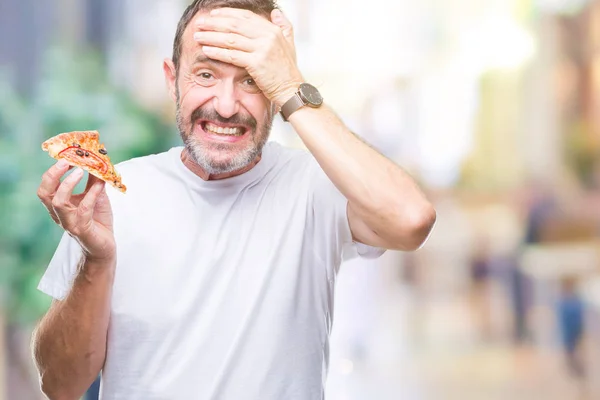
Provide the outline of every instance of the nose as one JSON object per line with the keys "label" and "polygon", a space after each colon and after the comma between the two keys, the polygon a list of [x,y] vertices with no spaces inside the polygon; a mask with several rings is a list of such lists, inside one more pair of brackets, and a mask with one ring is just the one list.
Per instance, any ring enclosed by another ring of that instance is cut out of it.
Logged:
{"label": "nose", "polygon": [[218,114],[224,118],[229,118],[238,113],[239,109],[239,103],[236,92],[236,89],[232,81],[225,81],[220,84],[217,92],[213,100],[213,105],[215,110]]}

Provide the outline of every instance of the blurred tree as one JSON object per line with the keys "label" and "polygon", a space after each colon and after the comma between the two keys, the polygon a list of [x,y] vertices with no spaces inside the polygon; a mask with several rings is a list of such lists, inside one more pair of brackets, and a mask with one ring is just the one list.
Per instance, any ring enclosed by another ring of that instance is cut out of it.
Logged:
{"label": "blurred tree", "polygon": [[0,160],[0,218],[3,222],[0,227],[1,262],[3,266],[0,278],[9,320],[26,323],[35,320],[44,312],[48,304],[46,296],[38,294],[36,289],[37,283],[57,244],[61,231],[51,220],[35,195],[41,175],[54,161],[43,153],[40,146],[43,140],[62,132],[77,130],[99,130],[103,140],[110,149],[113,162],[162,151],[169,147],[177,136],[173,135],[172,128],[156,114],[137,105],[128,94],[110,85],[107,79],[101,59],[94,53],[76,53],[60,49],[54,49],[48,53],[44,71],[35,96],[30,99],[21,99],[4,80],[0,80],[0,146],[3,156]]}
{"label": "blurred tree", "polygon": [[61,132],[77,130],[99,130],[106,146],[110,149],[112,162],[119,162],[131,158],[167,150],[179,136],[174,134],[174,124],[163,121],[159,115],[138,105],[129,94],[109,83],[102,58],[97,53],[55,48],[46,53],[41,78],[32,97],[26,98],[19,95],[6,77],[0,75],[0,183],[0,302],[7,319],[6,348],[12,350],[7,364],[22,370],[18,365],[28,365],[29,361],[19,356],[22,340],[17,333],[25,326],[25,332],[47,309],[51,299],[37,291],[36,287],[55,249],[62,232],[53,222],[37,198],[36,193],[42,173],[55,162],[40,149],[42,141]]}

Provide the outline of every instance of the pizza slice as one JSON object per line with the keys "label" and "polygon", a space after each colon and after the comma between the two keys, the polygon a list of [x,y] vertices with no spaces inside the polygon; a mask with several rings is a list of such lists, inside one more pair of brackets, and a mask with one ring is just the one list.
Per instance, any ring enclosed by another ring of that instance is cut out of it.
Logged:
{"label": "pizza slice", "polygon": [[122,192],[126,193],[126,186],[122,184],[121,177],[116,171],[108,156],[104,145],[99,143],[99,133],[96,131],[75,131],[73,132],[63,133],[46,140],[42,145],[42,149],[48,152],[50,156],[56,159],[64,159],[72,165],[83,169],[106,182]]}

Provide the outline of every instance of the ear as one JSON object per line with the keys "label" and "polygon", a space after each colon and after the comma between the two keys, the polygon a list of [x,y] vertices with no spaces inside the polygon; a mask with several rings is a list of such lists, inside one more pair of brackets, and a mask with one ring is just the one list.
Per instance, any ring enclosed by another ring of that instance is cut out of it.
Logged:
{"label": "ear", "polygon": [[177,78],[176,80],[177,74],[176,69],[172,60],[168,58],[165,58],[163,64],[163,69],[168,90],[171,97],[174,102],[178,101],[177,100],[176,92]]}

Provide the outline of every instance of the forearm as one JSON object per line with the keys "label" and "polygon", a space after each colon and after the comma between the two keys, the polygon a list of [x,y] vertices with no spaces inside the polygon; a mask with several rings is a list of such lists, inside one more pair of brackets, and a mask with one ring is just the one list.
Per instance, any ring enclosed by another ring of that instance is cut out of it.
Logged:
{"label": "forearm", "polygon": [[291,115],[289,121],[332,182],[348,200],[351,208],[365,224],[392,248],[414,248],[415,244],[425,239],[435,219],[435,211],[413,179],[398,166],[352,134],[334,112],[324,105],[318,109],[304,107]]}
{"label": "forearm", "polygon": [[52,400],[75,400],[80,398],[97,376],[104,365],[108,327],[110,315],[110,303],[115,266],[114,260],[101,263],[85,261],[81,266],[70,293],[65,300],[54,305],[39,325],[34,335],[33,342],[34,359],[39,371],[42,390]]}

